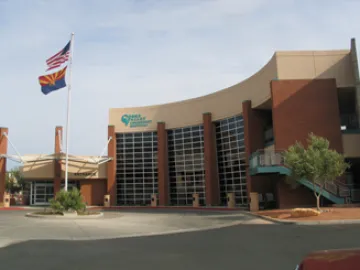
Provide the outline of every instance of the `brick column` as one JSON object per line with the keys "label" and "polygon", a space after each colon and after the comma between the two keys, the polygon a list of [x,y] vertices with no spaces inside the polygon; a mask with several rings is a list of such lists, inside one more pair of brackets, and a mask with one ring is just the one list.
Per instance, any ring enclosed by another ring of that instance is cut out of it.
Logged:
{"label": "brick column", "polygon": [[165,122],[158,122],[157,125],[158,150],[158,187],[159,201],[159,205],[164,206],[169,205],[169,185],[168,164],[168,156],[167,137],[167,133],[165,127]]}
{"label": "brick column", "polygon": [[216,142],[214,125],[213,125],[211,113],[203,113],[204,138],[204,155],[205,177],[206,205],[218,205],[220,202],[219,179],[218,178],[216,158]]}
{"label": "brick column", "polygon": [[257,184],[261,186],[262,185],[261,180],[262,176],[251,176],[250,173],[249,163],[251,154],[258,150],[264,149],[264,125],[263,120],[261,116],[261,112],[256,110],[252,109],[251,101],[247,100],[242,103],[243,110],[244,128],[245,154],[246,154],[247,167],[246,171],[247,193],[249,199],[250,197],[250,192],[254,191],[257,192],[259,187],[254,189],[251,185],[255,183],[256,178],[261,181],[256,181]]}
{"label": "brick column", "polygon": [[116,194],[117,196],[116,187],[116,137],[115,128],[113,125],[109,125],[108,128],[108,140],[111,136],[111,139],[108,145],[108,157],[113,159],[107,163],[107,194],[110,195],[110,205],[115,207],[116,203]]}
{"label": "brick column", "polygon": [[62,181],[61,173],[62,167],[61,165],[62,163],[60,159],[61,149],[61,143],[63,140],[63,127],[58,125],[55,129],[55,146],[54,153],[57,158],[55,159],[54,164],[54,193],[55,197],[56,195],[61,189],[61,179]]}
{"label": "brick column", "polygon": [[356,108],[358,125],[360,126],[360,84],[359,69],[357,51],[356,42],[355,38],[352,38],[351,41],[351,48],[350,53],[352,65],[352,68],[354,76],[355,81],[356,93]]}
{"label": "brick column", "polygon": [[[5,190],[6,168],[6,163],[7,159],[5,158],[0,158],[0,203],[2,203]],[[3,135],[4,132],[8,134],[8,129],[6,128],[1,127],[0,130],[0,154],[7,154],[8,145],[8,141],[7,137]]]}

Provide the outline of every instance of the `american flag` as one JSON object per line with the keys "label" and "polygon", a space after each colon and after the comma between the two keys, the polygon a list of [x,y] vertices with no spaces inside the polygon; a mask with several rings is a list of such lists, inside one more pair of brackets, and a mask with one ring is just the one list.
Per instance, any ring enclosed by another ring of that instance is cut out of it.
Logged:
{"label": "american flag", "polygon": [[70,53],[70,46],[71,42],[69,41],[65,47],[63,49],[53,56],[46,60],[46,65],[47,63],[48,67],[47,71],[59,67],[69,59]]}

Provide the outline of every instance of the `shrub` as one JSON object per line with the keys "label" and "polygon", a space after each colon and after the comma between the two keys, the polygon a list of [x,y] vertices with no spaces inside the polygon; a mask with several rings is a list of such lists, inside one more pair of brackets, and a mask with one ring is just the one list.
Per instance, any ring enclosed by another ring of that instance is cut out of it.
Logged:
{"label": "shrub", "polygon": [[291,211],[291,217],[297,218],[302,217],[316,216],[320,215],[320,211],[314,209],[306,208],[296,208]]}
{"label": "shrub", "polygon": [[65,211],[73,210],[78,212],[79,211],[84,211],[86,207],[87,206],[83,203],[82,198],[80,191],[75,188],[70,191],[61,190],[60,192],[56,194],[56,198],[49,201],[51,209],[56,212],[61,213]]}

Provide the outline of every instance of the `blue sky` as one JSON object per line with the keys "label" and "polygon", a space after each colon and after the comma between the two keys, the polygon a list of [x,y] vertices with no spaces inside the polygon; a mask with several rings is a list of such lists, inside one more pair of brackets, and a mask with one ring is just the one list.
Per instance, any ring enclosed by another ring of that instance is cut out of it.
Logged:
{"label": "blue sky", "polygon": [[[9,137],[21,154],[42,153],[52,153],[54,148],[54,129],[56,125],[66,125],[66,89],[45,96],[41,93],[37,78],[45,72],[45,60],[66,44],[71,32],[75,32],[70,149],[71,154],[98,155],[105,145],[107,134],[108,109],[114,107],[130,107],[163,103],[201,96],[232,85],[253,74],[269,60],[275,50],[346,49],[350,47],[350,37],[356,37],[360,43],[359,29],[360,21],[358,14],[360,1],[354,0],[301,1],[289,0],[132,0],[61,0],[0,0],[0,87],[1,91],[0,126],[9,127]],[[10,146],[9,153],[14,154]]]}

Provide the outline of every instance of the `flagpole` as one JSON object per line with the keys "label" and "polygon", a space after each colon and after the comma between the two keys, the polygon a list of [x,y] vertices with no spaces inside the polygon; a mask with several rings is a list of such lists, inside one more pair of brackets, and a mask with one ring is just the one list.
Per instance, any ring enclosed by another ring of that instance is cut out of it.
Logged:
{"label": "flagpole", "polygon": [[69,143],[69,136],[70,116],[71,95],[72,74],[72,61],[73,55],[74,37],[74,33],[71,33],[70,48],[68,71],[68,76],[69,74],[68,81],[68,87],[67,106],[67,110],[66,131],[66,150],[65,179],[65,186],[64,188],[66,192],[68,189],[68,163]]}

